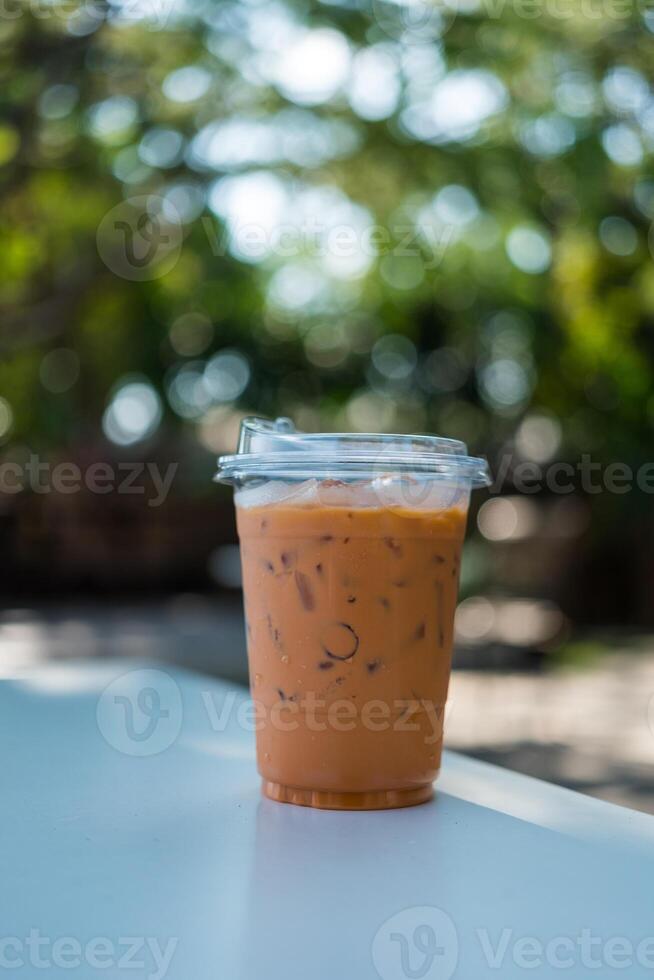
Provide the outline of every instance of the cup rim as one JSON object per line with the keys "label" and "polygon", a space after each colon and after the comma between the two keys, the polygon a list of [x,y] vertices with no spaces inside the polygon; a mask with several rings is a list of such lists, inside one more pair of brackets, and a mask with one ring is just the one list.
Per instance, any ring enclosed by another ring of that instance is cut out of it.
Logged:
{"label": "cup rim", "polygon": [[273,421],[250,416],[242,421],[237,452],[219,456],[215,481],[237,485],[248,479],[285,479],[294,481],[313,478],[350,480],[380,477],[393,474],[413,474],[420,477],[466,483],[472,487],[486,486],[491,482],[489,467],[485,458],[468,456],[465,442],[432,435],[416,435],[373,433],[306,433],[297,431],[290,419],[282,418]]}

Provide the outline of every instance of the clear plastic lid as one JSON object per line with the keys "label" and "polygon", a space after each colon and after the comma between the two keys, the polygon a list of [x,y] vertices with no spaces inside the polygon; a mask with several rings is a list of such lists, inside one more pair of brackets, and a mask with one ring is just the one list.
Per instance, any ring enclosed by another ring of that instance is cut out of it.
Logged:
{"label": "clear plastic lid", "polygon": [[385,472],[419,473],[433,478],[467,482],[472,488],[490,484],[489,468],[486,459],[468,456],[465,442],[435,436],[350,433],[306,433],[297,431],[289,418],[279,418],[273,421],[249,416],[242,422],[237,453],[219,457],[216,481],[239,485],[255,479],[305,480],[314,478],[344,480],[374,478]]}

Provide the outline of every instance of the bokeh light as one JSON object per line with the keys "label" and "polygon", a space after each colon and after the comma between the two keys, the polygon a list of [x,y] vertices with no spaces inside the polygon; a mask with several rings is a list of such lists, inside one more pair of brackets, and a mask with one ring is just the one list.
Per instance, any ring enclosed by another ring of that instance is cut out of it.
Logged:
{"label": "bokeh light", "polygon": [[139,145],[139,155],[142,161],[150,167],[167,168],[174,167],[181,159],[184,142],[182,135],[174,129],[161,127],[154,127],[144,134]]}
{"label": "bokeh light", "polygon": [[162,418],[162,407],[160,398],[153,386],[143,381],[131,381],[119,386],[113,395],[102,419],[103,430],[107,438],[118,445],[127,446],[143,441],[155,432]]}
{"label": "bokeh light", "polygon": [[301,105],[316,105],[329,100],[344,85],[349,73],[351,56],[348,42],[341,33],[330,28],[317,28],[300,32],[290,45],[281,52],[272,67],[271,77],[284,96]]}
{"label": "bokeh light", "polygon": [[63,84],[59,83],[50,86],[44,90],[39,99],[38,106],[40,114],[45,118],[51,120],[58,120],[68,116],[78,102],[79,94],[77,87],[71,84]]}
{"label": "bokeh light", "polygon": [[13,421],[13,413],[9,402],[4,398],[0,396],[0,439],[4,439],[10,433]]}
{"label": "bokeh light", "polygon": [[354,57],[348,90],[348,98],[353,110],[363,119],[373,121],[387,118],[392,115],[398,104],[401,88],[397,62],[388,49],[381,45],[376,45],[358,52]]}
{"label": "bokeh light", "polygon": [[436,85],[428,105],[423,108],[420,104],[415,105],[413,112],[405,116],[406,122],[413,121],[413,135],[436,142],[444,142],[469,139],[475,136],[484,122],[501,111],[506,104],[507,94],[503,83],[490,71],[479,69],[457,69],[449,73]]}
{"label": "bokeh light", "polygon": [[478,527],[482,535],[487,539],[494,542],[518,540],[532,536],[539,526],[539,512],[537,506],[532,499],[525,497],[511,496],[503,496],[489,499],[483,504],[478,513],[477,520]]}
{"label": "bokeh light", "polygon": [[551,259],[551,246],[544,232],[536,229],[524,226],[519,226],[511,230],[506,241],[506,251],[512,263],[521,271],[531,274],[541,274],[549,267]]}
{"label": "bokeh light", "polygon": [[213,335],[213,326],[210,319],[206,315],[195,312],[181,314],[170,326],[169,337],[171,345],[176,352],[183,356],[195,356],[204,352],[211,342]]}
{"label": "bokeh light", "polygon": [[637,248],[638,240],[636,229],[629,221],[619,216],[609,216],[601,220],[599,228],[599,236],[602,243],[607,250],[618,256],[627,256],[633,254]]}
{"label": "bokeh light", "polygon": [[617,164],[627,167],[635,167],[643,161],[643,147],[638,134],[635,129],[624,123],[619,123],[606,128],[602,135],[602,144],[608,157]]}
{"label": "bokeh light", "polygon": [[373,347],[371,355],[372,364],[379,375],[391,382],[406,381],[412,376],[417,364],[417,352],[414,344],[407,338],[403,336],[390,334],[379,339]]}
{"label": "bokeh light", "polygon": [[44,388],[53,393],[62,393],[67,391],[77,382],[80,372],[80,364],[79,357],[76,351],[68,348],[57,348],[48,352],[41,361],[39,372],[41,382]]}
{"label": "bokeh light", "polygon": [[166,391],[169,404],[175,413],[183,419],[193,420],[199,418],[211,406],[211,397],[207,389],[204,376],[204,362],[192,361],[174,369],[167,378]]}
{"label": "bokeh light", "polygon": [[138,106],[131,97],[115,95],[108,98],[92,107],[88,113],[90,131],[95,138],[107,144],[124,144],[132,133],[138,117]]}
{"label": "bokeh light", "polygon": [[250,367],[248,361],[243,354],[235,350],[224,350],[211,358],[207,363],[203,374],[205,386],[213,402],[227,402],[236,400],[245,391],[250,379]]}
{"label": "bokeh light", "polygon": [[191,103],[200,99],[207,91],[211,83],[211,74],[205,67],[189,65],[179,68],[170,73],[165,79],[162,87],[164,95],[173,102],[182,103]]}
{"label": "bokeh light", "polygon": [[481,392],[488,405],[497,411],[514,410],[523,404],[529,396],[531,388],[529,375],[524,366],[516,359],[504,357],[492,361],[481,370],[479,379]]}
{"label": "bokeh light", "polygon": [[518,428],[516,435],[516,448],[523,458],[539,463],[544,463],[555,457],[561,446],[562,436],[562,429],[559,420],[554,416],[540,412],[534,412],[525,417]]}

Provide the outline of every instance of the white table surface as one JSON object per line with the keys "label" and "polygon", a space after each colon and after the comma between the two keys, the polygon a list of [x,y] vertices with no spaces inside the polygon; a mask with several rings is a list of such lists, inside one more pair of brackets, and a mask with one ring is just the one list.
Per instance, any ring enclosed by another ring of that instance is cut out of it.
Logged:
{"label": "white table surface", "polygon": [[[0,683],[0,974],[16,977],[113,977],[197,980],[405,980],[409,978],[480,980],[484,978],[654,976],[654,893],[654,819],[453,754],[447,754],[434,802],[410,809],[370,813],[334,813],[281,805],[260,799],[252,735],[239,724],[238,709],[246,695],[241,689],[182,671],[129,668],[122,662],[51,665]],[[135,740],[126,734],[127,701],[146,687],[154,690],[164,713],[146,739],[148,716],[134,712]]]}

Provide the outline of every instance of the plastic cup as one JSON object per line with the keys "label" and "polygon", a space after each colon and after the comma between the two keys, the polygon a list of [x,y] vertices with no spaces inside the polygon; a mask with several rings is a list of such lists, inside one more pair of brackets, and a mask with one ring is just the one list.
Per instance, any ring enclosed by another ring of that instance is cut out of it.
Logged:
{"label": "plastic cup", "polygon": [[489,483],[486,461],[467,456],[465,444],[435,437],[296,433],[289,420],[246,419],[243,423],[237,454],[220,458],[218,479],[234,485],[242,565],[250,679],[257,730],[257,758],[265,795],[278,801],[330,809],[379,809],[413,805],[430,799],[440,765],[461,552],[471,488]]}

